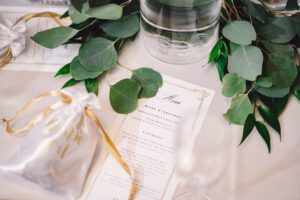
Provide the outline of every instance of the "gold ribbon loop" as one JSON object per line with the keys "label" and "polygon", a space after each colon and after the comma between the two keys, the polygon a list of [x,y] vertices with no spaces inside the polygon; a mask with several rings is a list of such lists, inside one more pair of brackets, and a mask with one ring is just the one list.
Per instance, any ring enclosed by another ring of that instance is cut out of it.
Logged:
{"label": "gold ribbon loop", "polygon": [[14,26],[20,22],[20,21],[25,20],[23,21],[27,22],[32,19],[34,18],[41,17],[50,18],[54,20],[59,26],[63,26],[65,25],[61,22],[60,17],[61,15],[57,13],[53,12],[41,12],[37,13],[30,13],[25,15],[20,18],[15,22]]}
{"label": "gold ribbon loop", "polygon": [[[41,17],[50,18],[54,20],[59,26],[65,26],[60,18],[61,15],[57,13],[53,12],[40,12],[38,13],[30,13],[23,16],[18,19],[13,26],[17,25],[20,21],[24,20],[26,22],[34,18]],[[0,68],[2,67],[10,61],[12,57],[11,48],[8,48],[7,50],[1,58],[0,56]]]}
{"label": "gold ribbon loop", "polygon": [[124,160],[122,158],[119,152],[110,138],[103,127],[101,123],[94,113],[88,108],[86,106],[85,111],[88,117],[89,116],[92,121],[94,121],[98,128],[101,130],[105,140],[105,144],[106,144],[110,152],[120,165],[129,176],[132,182],[131,188],[130,191],[129,200],[133,200],[135,194],[137,190],[134,179],[128,166]]}
{"label": "gold ribbon loop", "polygon": [[0,59],[0,69],[2,67],[9,62],[12,57],[11,48],[8,48],[7,50]]}
{"label": "gold ribbon loop", "polygon": [[[24,105],[18,113],[8,120],[6,119],[2,119],[2,122],[5,123],[6,127],[6,132],[10,133],[11,134],[16,133],[14,134],[19,134],[31,129],[34,126],[52,112],[58,108],[66,104],[70,104],[72,102],[72,98],[70,96],[63,93],[59,91],[48,91],[37,96],[32,99]],[[27,111],[34,105],[40,101],[45,97],[52,97],[60,97],[61,101],[50,106],[46,108],[43,112],[38,115],[24,127],[16,131],[12,129],[11,124],[14,121]]]}

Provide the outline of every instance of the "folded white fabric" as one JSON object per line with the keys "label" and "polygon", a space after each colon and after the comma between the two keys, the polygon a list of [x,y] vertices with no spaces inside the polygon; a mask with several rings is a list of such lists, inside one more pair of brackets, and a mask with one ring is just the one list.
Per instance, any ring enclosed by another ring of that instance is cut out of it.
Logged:
{"label": "folded white fabric", "polygon": [[8,175],[20,177],[37,184],[46,189],[55,193],[66,196],[67,199],[78,199],[82,191],[83,186],[95,152],[98,139],[98,131],[94,123],[90,120],[83,110],[87,107],[91,110],[99,111],[100,105],[97,97],[93,94],[82,93],[74,89],[62,90],[62,92],[72,97],[72,103],[64,105],[49,115],[28,132],[21,147],[16,154],[5,163],[0,165],[0,173],[4,173]]}
{"label": "folded white fabric", "polygon": [[11,50],[11,54],[12,52],[13,57],[17,57],[25,48],[26,40],[25,32],[26,34],[26,25],[25,21],[20,21],[17,25],[13,25],[10,21],[2,19],[0,21],[0,57],[9,47]]}

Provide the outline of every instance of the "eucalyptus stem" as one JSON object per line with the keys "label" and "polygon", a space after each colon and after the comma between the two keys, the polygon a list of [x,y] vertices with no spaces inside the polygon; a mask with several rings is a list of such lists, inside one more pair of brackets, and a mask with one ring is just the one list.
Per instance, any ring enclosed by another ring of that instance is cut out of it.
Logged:
{"label": "eucalyptus stem", "polygon": [[230,9],[230,13],[234,13],[232,14],[239,20],[241,20],[240,15],[239,17],[238,12],[234,6],[232,6],[225,1],[224,2],[227,8],[228,7]]}
{"label": "eucalyptus stem", "polygon": [[[228,17],[229,20],[231,17],[229,12],[226,6],[226,4],[225,0],[223,0],[222,4],[225,11]],[[225,19],[225,18],[223,15],[224,19]],[[225,21],[227,21],[226,19]]]}
{"label": "eucalyptus stem", "polygon": [[235,12],[236,12],[237,18],[239,20],[241,20],[241,17],[240,17],[237,9],[235,5],[234,0],[232,0],[232,4]]}
{"label": "eucalyptus stem", "polygon": [[120,63],[121,62],[117,61],[117,64],[121,67],[126,69],[131,72],[133,71],[133,70]]}
{"label": "eucalyptus stem", "polygon": [[124,7],[128,5],[132,2],[132,0],[128,0],[123,3],[119,5],[123,7]]}
{"label": "eucalyptus stem", "polygon": [[111,71],[111,69],[110,69],[106,72],[105,76],[105,80],[106,82],[109,86],[110,88],[111,84],[108,79],[108,76]]}

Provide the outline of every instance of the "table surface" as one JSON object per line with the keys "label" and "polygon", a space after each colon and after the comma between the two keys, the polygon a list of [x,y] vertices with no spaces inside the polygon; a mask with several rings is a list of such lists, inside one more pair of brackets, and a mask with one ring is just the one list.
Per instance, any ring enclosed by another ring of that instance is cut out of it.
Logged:
{"label": "table surface", "polygon": [[[272,151],[270,155],[263,141],[256,131],[246,140],[244,144],[238,147],[242,134],[242,127],[229,124],[222,116],[230,105],[230,99],[223,97],[221,93],[222,85],[219,80],[216,67],[212,65],[201,67],[199,63],[178,66],[162,62],[154,58],[145,50],[141,38],[137,37],[135,41],[129,43],[123,50],[119,58],[119,62],[133,69],[148,66],[165,74],[217,91],[214,98],[202,129],[202,136],[196,140],[196,151],[209,153],[218,148],[218,139],[226,137],[228,142],[217,152],[226,159],[222,162],[217,163],[212,170],[220,171],[219,177],[209,186],[206,192],[212,199],[221,200],[289,200],[300,200],[300,140],[298,127],[299,119],[300,103],[292,97],[285,111],[280,118],[282,129],[282,142],[273,130],[271,134]],[[59,67],[52,67],[43,72],[38,72],[37,68],[29,65],[24,69],[12,70],[8,64],[0,73],[0,118],[9,116],[16,112],[28,99],[42,92],[53,89],[59,89],[66,78],[53,79],[53,74]],[[46,200],[45,194],[34,188],[23,188],[5,180],[0,180],[0,199],[36,199],[41,198]],[[100,99],[103,115],[99,115],[106,129],[110,130],[113,123],[117,116],[113,111],[108,101],[108,86],[104,83],[100,83]],[[22,140],[10,137],[0,132],[0,161],[7,159],[16,149]],[[180,189],[176,192],[180,194]]]}

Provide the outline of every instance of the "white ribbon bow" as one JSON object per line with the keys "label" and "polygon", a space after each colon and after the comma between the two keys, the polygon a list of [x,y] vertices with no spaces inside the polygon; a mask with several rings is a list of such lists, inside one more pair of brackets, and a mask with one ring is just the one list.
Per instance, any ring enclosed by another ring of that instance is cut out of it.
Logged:
{"label": "white ribbon bow", "polygon": [[7,21],[0,21],[0,57],[9,47],[11,50],[11,52],[13,56],[14,57],[18,56],[25,48],[26,39],[25,35],[26,29],[26,25],[24,21],[20,21],[18,24],[14,25],[10,22],[6,20]]}

